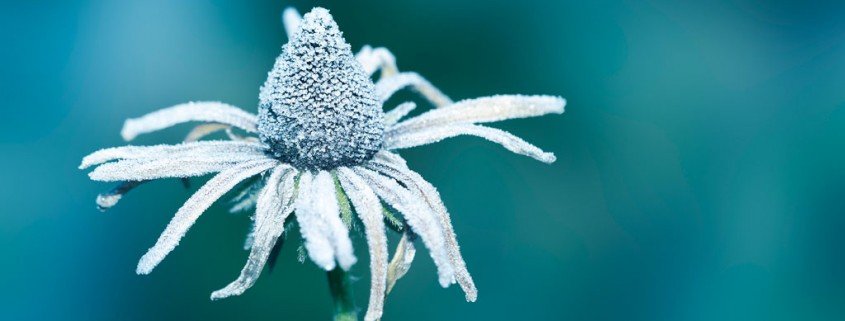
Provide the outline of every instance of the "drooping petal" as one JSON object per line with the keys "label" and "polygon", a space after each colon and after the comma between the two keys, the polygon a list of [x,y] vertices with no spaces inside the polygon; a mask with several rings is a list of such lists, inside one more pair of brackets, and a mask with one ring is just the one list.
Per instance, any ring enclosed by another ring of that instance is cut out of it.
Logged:
{"label": "drooping petal", "polygon": [[272,159],[264,155],[253,155],[241,153],[219,154],[212,157],[206,156],[153,159],[141,159],[123,160],[98,166],[88,175],[92,180],[102,181],[150,180],[162,178],[199,176],[225,170],[237,164],[253,161]]}
{"label": "drooping petal", "polygon": [[434,143],[449,138],[462,135],[468,135],[477,136],[499,144],[510,151],[519,154],[531,157],[545,163],[552,163],[557,159],[553,153],[545,152],[540,149],[513,135],[501,130],[479,125],[466,125],[454,125],[435,127],[429,129],[386,136],[384,145],[386,149],[390,150],[414,147]]}
{"label": "drooping petal", "polygon": [[416,104],[413,102],[406,102],[397,106],[391,110],[385,113],[384,122],[386,128],[389,128],[400,120],[416,108]]}
{"label": "drooping petal", "polygon": [[303,238],[308,254],[312,261],[325,270],[329,271],[335,267],[334,252],[329,239],[328,233],[317,215],[317,211],[313,207],[320,205],[318,198],[312,191],[312,186],[313,176],[310,172],[306,171],[300,175],[296,200],[296,214],[295,216],[300,227],[300,232]]}
{"label": "drooping petal", "polygon": [[466,295],[466,299],[471,302],[475,301],[477,297],[477,290],[473,281],[466,267],[466,264],[461,254],[449,213],[442,201],[440,196],[435,187],[428,182],[417,173],[409,169],[402,164],[386,163],[375,161],[371,168],[375,168],[380,172],[388,176],[397,180],[424,200],[437,216],[446,238],[446,245],[449,252],[450,260],[455,270],[456,278],[462,289]]}
{"label": "drooping petal", "polygon": [[387,294],[391,291],[396,282],[408,272],[415,256],[416,250],[413,242],[411,239],[412,232],[406,231],[402,236],[398,244],[393,257],[388,265],[387,278]]}
{"label": "drooping petal", "polygon": [[299,26],[302,20],[302,16],[294,7],[289,7],[284,10],[283,15],[283,22],[284,26],[288,39],[292,38],[294,33],[299,29]]}
{"label": "drooping petal", "polygon": [[255,228],[251,249],[248,260],[237,279],[222,289],[212,293],[211,299],[215,300],[241,294],[255,283],[268,259],[270,253],[284,230],[284,222],[293,210],[292,202],[294,190],[294,179],[297,172],[288,165],[280,165],[275,168],[267,181],[258,198],[256,209]]}
{"label": "drooping petal", "polygon": [[278,164],[278,161],[270,159],[247,162],[225,170],[211,179],[193,195],[189,198],[177,212],[157,241],[140,260],[136,272],[140,274],[148,274],[157,265],[176,247],[181,239],[196,220],[211,204],[242,180],[265,171]]}
{"label": "drooping petal", "polygon": [[[328,172],[322,171],[312,178],[310,173],[304,173],[300,179],[300,189],[297,201],[297,210],[296,214],[309,256],[317,265],[328,271],[335,267],[335,257],[343,270],[348,270],[356,261],[346,227],[340,217],[340,211],[337,201],[336,191],[331,176]],[[303,189],[303,181],[306,181],[306,187]]]}
{"label": "drooping petal", "polygon": [[413,231],[421,237],[438,269],[438,278],[441,286],[445,287],[455,282],[454,273],[445,244],[445,240],[442,229],[431,211],[421,200],[395,181],[372,170],[356,166],[355,172],[365,179],[381,199],[402,213]]}
{"label": "drooping petal", "polygon": [[386,293],[386,286],[388,259],[387,238],[385,232],[384,219],[382,215],[382,205],[373,191],[367,186],[366,182],[349,168],[339,168],[337,171],[339,180],[345,192],[349,197],[364,226],[370,255],[371,289],[368,309],[365,316],[366,321],[377,320],[382,316],[384,300]]}
{"label": "drooping petal", "polygon": [[403,88],[410,86],[437,107],[446,106],[452,104],[452,100],[420,75],[414,72],[404,72],[381,78],[375,85],[376,94],[381,100],[383,104],[386,101],[395,93]]}
{"label": "drooping petal", "polygon": [[97,196],[96,201],[97,206],[100,211],[105,211],[116,205],[121,199],[124,195],[136,187],[146,182],[147,181],[126,181],[120,183],[114,188],[106,193],[102,193]]}
{"label": "drooping petal", "polygon": [[211,122],[224,124],[233,126],[252,133],[256,133],[256,116],[231,105],[218,102],[190,102],[177,105],[150,113],[141,117],[127,120],[121,132],[122,137],[128,141],[133,139],[139,135],[156,131],[170,127],[179,124],[192,121]]}
{"label": "drooping petal", "polygon": [[463,100],[443,108],[434,109],[400,123],[389,130],[393,133],[404,133],[419,130],[423,130],[443,126],[465,124],[474,124],[500,121],[509,119],[534,117],[552,113],[564,113],[565,100],[559,97],[547,96],[499,95],[494,96]]}
{"label": "drooping petal", "polygon": [[238,141],[200,141],[196,142],[189,142],[172,145],[134,146],[126,146],[107,148],[99,150],[84,157],[79,167],[81,169],[111,161],[123,159],[146,159],[188,156],[215,155],[225,153],[234,153],[239,152],[257,154],[262,153],[264,149],[260,144],[252,142]]}

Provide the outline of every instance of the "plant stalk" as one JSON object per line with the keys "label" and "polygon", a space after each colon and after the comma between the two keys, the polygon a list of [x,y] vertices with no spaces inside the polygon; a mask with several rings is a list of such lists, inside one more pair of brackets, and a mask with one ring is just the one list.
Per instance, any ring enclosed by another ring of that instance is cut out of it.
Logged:
{"label": "plant stalk", "polygon": [[327,272],[329,284],[330,292],[333,298],[335,308],[334,321],[358,321],[354,300],[351,281],[348,273],[339,267]]}

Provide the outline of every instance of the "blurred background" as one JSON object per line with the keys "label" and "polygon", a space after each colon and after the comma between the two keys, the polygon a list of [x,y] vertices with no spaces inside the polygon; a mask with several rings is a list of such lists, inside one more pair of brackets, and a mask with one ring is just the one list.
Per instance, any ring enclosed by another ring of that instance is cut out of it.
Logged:
{"label": "blurred background", "polygon": [[[134,274],[137,259],[153,244],[173,214],[203,179],[186,191],[177,180],[162,180],[139,187],[108,213],[97,212],[93,198],[113,185],[93,182],[77,167],[82,156],[100,148],[124,144],[118,135],[124,119],[189,100],[220,100],[255,112],[258,89],[286,40],[280,19],[282,9],[291,4],[303,12],[316,5],[329,8],[354,49],[366,44],[389,47],[397,56],[400,69],[419,72],[456,99],[508,93],[561,95],[569,100],[565,114],[494,124],[558,155],[558,162],[548,166],[477,138],[453,138],[439,144],[403,151],[411,166],[439,188],[452,216],[466,260],[480,291],[478,303],[466,303],[458,287],[439,288],[431,260],[421,251],[412,269],[388,297],[385,320],[845,320],[845,130],[845,4],[775,1],[476,1],[428,0],[420,1],[23,1],[0,3],[0,239],[0,320],[329,320],[332,308],[324,274],[310,262],[296,262],[297,233],[292,234],[275,269],[242,296],[211,303],[208,294],[235,279],[248,255],[241,247],[250,222],[246,215],[231,215],[222,201],[205,213],[174,252],[149,277]],[[353,269],[359,305],[365,306],[369,281],[365,245],[358,236],[356,252],[363,260]],[[182,126],[139,138],[138,145],[180,141],[190,126]]]}

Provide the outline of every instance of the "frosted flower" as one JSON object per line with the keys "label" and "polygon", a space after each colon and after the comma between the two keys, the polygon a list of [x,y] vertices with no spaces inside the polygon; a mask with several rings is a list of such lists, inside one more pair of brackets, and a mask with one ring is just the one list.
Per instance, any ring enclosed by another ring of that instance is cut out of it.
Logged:
{"label": "frosted flower", "polygon": [[[365,320],[380,319],[385,295],[400,276],[406,273],[415,253],[413,241],[419,237],[436,265],[440,284],[444,287],[457,282],[472,302],[478,293],[461,255],[448,212],[435,188],[407,165],[394,151],[428,144],[459,135],[479,136],[515,152],[550,164],[556,157],[508,133],[479,124],[563,112],[565,101],[560,97],[508,95],[485,97],[454,102],[416,73],[398,71],[389,50],[366,46],[355,56],[328,11],[317,7],[301,18],[294,9],[285,10],[284,21],[289,37],[260,91],[257,116],[219,102],[193,102],[174,106],[126,121],[121,134],[125,140],[183,123],[195,121],[206,123],[195,128],[183,143],[172,145],[130,146],[102,149],[83,158],[80,169],[96,166],[89,175],[92,180],[122,182],[117,188],[98,197],[97,204],[104,209],[115,205],[124,194],[145,181],[164,178],[183,178],[217,173],[182,205],[157,241],[140,260],[136,273],[148,274],[171,252],[198,218],[211,204],[242,182],[259,177],[238,196],[234,211],[255,207],[254,228],[246,244],[251,253],[237,280],[210,295],[213,300],[241,294],[254,284],[289,220],[297,221],[309,259],[324,270],[349,269],[356,261],[349,235],[350,227],[360,221],[365,233],[370,255],[371,293]],[[384,104],[398,89],[412,87],[434,105],[434,109],[403,121],[416,105],[407,101],[384,113]],[[392,261],[388,256],[386,227],[404,233]],[[225,129],[231,140],[201,140],[205,135]],[[375,84],[370,77],[377,71],[382,71]],[[247,137],[238,136],[233,129],[249,133]]]}

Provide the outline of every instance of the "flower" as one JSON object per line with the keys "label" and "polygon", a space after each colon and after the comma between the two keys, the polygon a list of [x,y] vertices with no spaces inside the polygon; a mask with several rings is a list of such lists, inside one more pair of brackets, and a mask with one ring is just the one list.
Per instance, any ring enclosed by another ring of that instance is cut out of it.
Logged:
{"label": "flower", "polygon": [[[395,150],[428,144],[459,135],[473,135],[493,141],[512,151],[550,164],[556,157],[506,132],[478,124],[562,112],[566,101],[560,97],[507,95],[464,100],[455,103],[416,73],[399,72],[389,50],[366,46],[355,56],[328,11],[317,7],[302,17],[293,9],[285,10],[284,19],[289,38],[261,90],[257,116],[219,102],[193,102],[174,106],[126,121],[121,134],[128,141],[140,135],[191,121],[206,122],[194,129],[183,143],[173,145],[129,146],[102,149],[83,158],[80,169],[96,166],[89,174],[91,180],[124,182],[115,189],[98,197],[98,206],[109,209],[126,193],[143,182],[163,178],[183,178],[217,173],[182,205],[157,241],[140,260],[136,273],[148,274],[171,252],[198,218],[216,200],[242,182],[256,176],[262,177],[243,192],[237,208],[255,207],[254,230],[246,245],[251,250],[246,264],[236,281],[210,295],[213,300],[241,294],[255,283],[292,213],[300,228],[308,258],[324,270],[349,269],[356,261],[349,235],[353,209],[364,228],[371,258],[371,291],[366,320],[380,319],[385,293],[406,272],[415,252],[412,240],[419,236],[437,267],[439,283],[444,287],[457,282],[470,302],[476,300],[477,290],[460,253],[448,212],[435,188],[407,166]],[[408,101],[384,113],[383,104],[397,91],[405,87],[412,87],[438,108],[402,121],[416,106]],[[393,261],[388,260],[386,226],[405,231]],[[225,129],[232,140],[199,140],[207,134]],[[232,132],[233,127],[254,136],[243,137]],[[370,76],[380,69],[381,75],[375,85]],[[392,211],[403,214],[401,221]]]}

